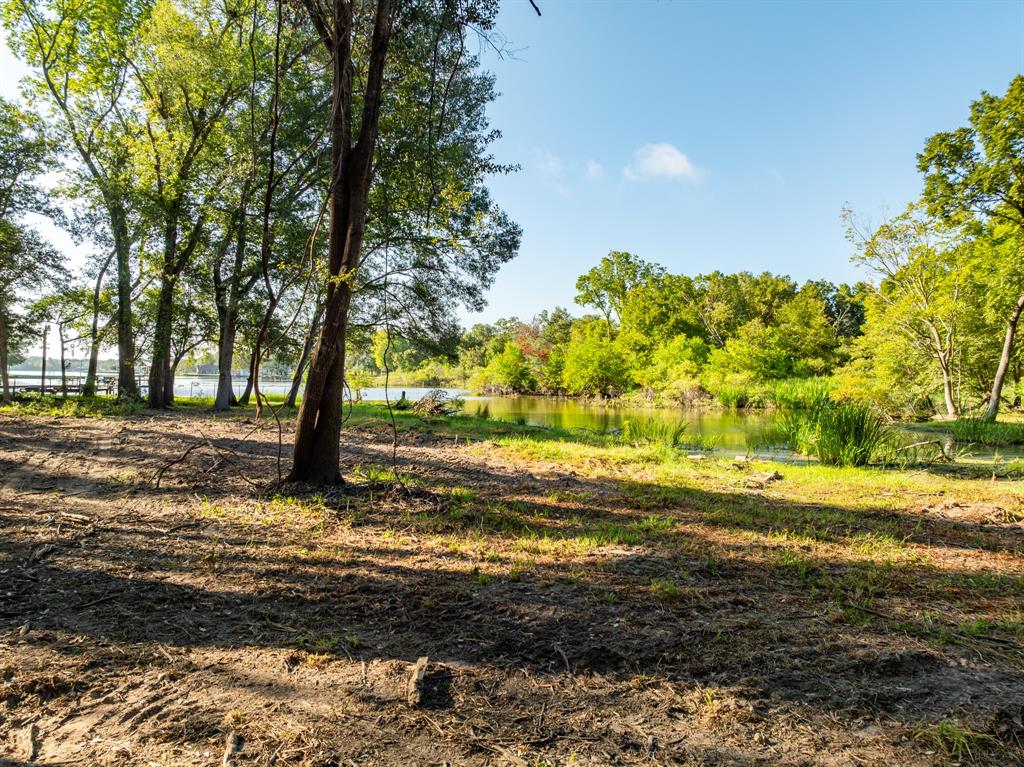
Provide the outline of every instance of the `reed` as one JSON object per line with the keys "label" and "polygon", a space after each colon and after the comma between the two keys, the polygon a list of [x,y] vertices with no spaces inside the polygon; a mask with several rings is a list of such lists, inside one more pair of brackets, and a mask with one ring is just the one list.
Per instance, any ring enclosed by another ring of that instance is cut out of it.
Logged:
{"label": "reed", "polygon": [[806,410],[790,410],[785,412],[779,422],[779,430],[786,443],[794,450],[817,458],[822,464],[834,466],[865,466],[894,443],[895,433],[875,410],[862,404],[849,402],[835,403],[827,400],[816,407]]}
{"label": "reed", "polygon": [[998,422],[977,418],[965,418],[950,422],[950,431],[952,436],[957,442],[996,446],[1017,445],[1024,444],[1024,423],[1012,423]]}
{"label": "reed", "polygon": [[623,441],[634,444],[639,443],[658,444],[673,448],[681,446],[686,428],[686,423],[682,421],[672,423],[655,419],[627,419],[623,421],[621,436]]}

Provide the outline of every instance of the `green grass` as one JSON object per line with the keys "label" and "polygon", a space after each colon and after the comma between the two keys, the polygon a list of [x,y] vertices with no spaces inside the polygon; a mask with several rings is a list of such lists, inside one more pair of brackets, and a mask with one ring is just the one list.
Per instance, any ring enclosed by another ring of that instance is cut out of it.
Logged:
{"label": "green grass", "polygon": [[146,411],[146,404],[143,400],[123,399],[101,396],[82,396],[30,395],[16,398],[12,403],[0,406],[0,413],[15,415],[25,415],[59,417],[121,417],[134,415]]}
{"label": "green grass", "polygon": [[947,756],[961,761],[965,760],[969,763],[974,763],[981,752],[992,746],[997,744],[996,738],[988,734],[975,732],[959,724],[954,719],[946,718],[931,726],[923,728],[918,732],[917,737],[926,742]]}
{"label": "green grass", "polygon": [[715,398],[722,407],[730,409],[739,409],[747,407],[754,401],[754,394],[751,387],[739,384],[720,384],[714,389],[713,394]]}
{"label": "green grass", "polygon": [[680,446],[687,426],[685,422],[681,421],[671,423],[655,419],[635,419],[631,418],[624,420],[621,435],[623,441],[632,444],[658,444],[673,448]]}
{"label": "green grass", "polygon": [[1011,423],[991,421],[973,418],[963,418],[949,423],[950,432],[956,442],[995,446],[1018,445],[1024,445],[1024,423]]}
{"label": "green grass", "polygon": [[823,406],[828,400],[830,393],[835,386],[829,378],[791,378],[767,382],[760,386],[757,398],[762,405],[786,409],[812,409]]}
{"label": "green grass", "polygon": [[824,402],[809,410],[792,410],[785,413],[780,422],[780,429],[786,443],[794,450],[815,457],[823,464],[833,466],[864,466],[880,456],[883,450],[893,444],[894,433],[878,413],[868,407],[855,403],[838,403]]}

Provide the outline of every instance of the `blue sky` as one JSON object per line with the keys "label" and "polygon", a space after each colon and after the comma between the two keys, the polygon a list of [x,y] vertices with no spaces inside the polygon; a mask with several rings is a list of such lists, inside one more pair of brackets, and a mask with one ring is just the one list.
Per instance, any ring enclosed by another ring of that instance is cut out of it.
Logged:
{"label": "blue sky", "polygon": [[[461,315],[466,323],[512,315],[527,319],[546,307],[572,306],[575,280],[610,250],[627,250],[679,273],[746,270],[783,272],[799,280],[822,277],[847,282],[863,277],[851,264],[838,213],[846,205],[870,219],[901,208],[921,191],[914,157],[930,134],[965,124],[970,103],[982,90],[1003,93],[1014,74],[1024,71],[1024,1],[952,3],[703,3],[644,0],[538,0],[544,16],[538,18],[526,0],[504,0],[499,27],[517,53],[502,60],[486,49],[482,55],[502,94],[489,113],[504,136],[493,148],[499,161],[522,164],[522,172],[490,181],[495,198],[525,229],[521,254],[500,272],[482,315]],[[0,44],[0,94],[13,98],[23,69]],[[52,239],[74,251],[66,237],[44,225]]]}
{"label": "blue sky", "polygon": [[498,275],[487,311],[466,321],[516,315],[525,319],[556,304],[572,307],[575,279],[610,250],[627,250],[676,272],[691,274],[717,269],[781,272],[800,280],[821,277],[848,282],[862,277],[851,263],[838,214],[845,205],[874,220],[914,199],[922,188],[914,157],[930,134],[965,124],[970,104],[982,90],[1004,93],[1014,74],[1024,71],[1024,2],[918,3],[722,3],[538,0],[544,16],[538,18],[526,0],[507,0],[500,15],[500,29],[518,51],[514,59],[484,55],[502,94],[490,111],[493,124],[505,134],[494,150],[500,161],[522,163],[522,172],[490,182],[496,199],[525,228],[521,254]]}

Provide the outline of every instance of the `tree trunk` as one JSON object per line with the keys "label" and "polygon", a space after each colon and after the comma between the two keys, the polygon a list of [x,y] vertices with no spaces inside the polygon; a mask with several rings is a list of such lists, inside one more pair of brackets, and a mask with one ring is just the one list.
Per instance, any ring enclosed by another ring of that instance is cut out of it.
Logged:
{"label": "tree trunk", "polygon": [[64,327],[63,323],[58,323],[58,328],[60,347],[61,381],[61,392],[62,396],[67,397],[66,367]]}
{"label": "tree trunk", "polygon": [[94,324],[91,331],[89,355],[86,378],[82,390],[83,396],[95,396],[97,391],[98,357],[100,345],[94,316]]}
{"label": "tree trunk", "polygon": [[954,398],[952,377],[947,360],[940,359],[940,366],[942,373],[944,398],[948,419],[955,420],[958,416],[958,409]]}
{"label": "tree trunk", "polygon": [[131,302],[132,298],[132,287],[129,239],[125,212],[115,205],[110,207],[110,216],[117,263],[118,321],[118,397],[139,398],[139,393],[134,371],[135,355]]}
{"label": "tree trunk", "polygon": [[311,363],[304,396],[298,416],[290,480],[323,483],[340,483],[339,460],[345,361],[344,352],[352,279],[359,265],[361,248],[366,222],[373,156],[377,137],[383,78],[388,47],[392,33],[392,0],[377,0],[373,34],[365,77],[366,82],[358,142],[351,146],[352,76],[352,7],[346,0],[335,0],[332,29],[327,29],[323,18],[313,18],[331,55],[333,76],[331,121],[332,173],[328,243],[328,282],[324,321]]}
{"label": "tree trunk", "polygon": [[237,401],[239,405],[248,405],[254,386],[254,375],[255,371],[254,360],[254,356],[251,353],[249,363],[249,372],[246,384],[242,394]]}
{"label": "tree trunk", "polygon": [[998,412],[1005,377],[1010,365],[1018,322],[1024,309],[1024,293],[1018,298],[1007,324],[1003,347],[994,380],[985,419],[994,421]]}
{"label": "tree trunk", "polygon": [[220,319],[220,329],[218,343],[218,380],[214,410],[223,411],[229,410],[231,406],[237,403],[233,390],[232,373],[234,347],[237,330],[234,312],[229,308]]}
{"label": "tree trunk", "polygon": [[98,366],[98,356],[100,347],[99,332],[100,298],[103,280],[114,256],[114,251],[111,252],[98,272],[94,288],[92,302],[92,316],[90,328],[90,347],[86,378],[81,391],[82,396],[92,396],[96,394],[96,382]]}
{"label": "tree trunk", "polygon": [[2,399],[4,403],[11,403],[11,397],[8,366],[8,338],[6,318],[4,309],[0,305],[0,385],[2,385]]}
{"label": "tree trunk", "polygon": [[47,336],[49,327],[49,323],[43,325],[42,340],[42,351],[41,374],[41,382],[40,395],[45,394],[46,386],[47,347]]}
{"label": "tree trunk", "polygon": [[311,351],[319,329],[321,318],[319,307],[314,314],[312,322],[306,334],[301,352],[286,400],[285,405],[290,408],[295,407],[298,393],[306,367],[308,363]]}
{"label": "tree trunk", "polygon": [[148,402],[150,407],[160,409],[169,407],[173,401],[173,378],[171,378],[171,345],[174,284],[175,278],[166,268],[162,275],[154,332],[152,360],[148,380]]}

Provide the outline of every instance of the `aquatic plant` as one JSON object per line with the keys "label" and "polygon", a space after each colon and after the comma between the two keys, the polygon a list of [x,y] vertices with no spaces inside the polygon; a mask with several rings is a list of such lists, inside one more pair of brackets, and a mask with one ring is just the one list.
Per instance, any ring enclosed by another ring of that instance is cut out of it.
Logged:
{"label": "aquatic plant", "polygon": [[1024,423],[1012,423],[998,422],[975,418],[965,418],[950,422],[949,426],[952,437],[958,442],[1000,446],[1024,444]]}
{"label": "aquatic plant", "polygon": [[625,419],[622,424],[621,439],[629,443],[639,443],[658,444],[673,448],[680,446],[687,426],[684,420],[672,423],[654,419]]}
{"label": "aquatic plant", "polygon": [[850,402],[834,403],[827,399],[818,406],[807,410],[787,410],[778,421],[779,434],[791,448],[805,454],[814,456],[823,464],[835,466],[862,466],[867,464],[885,448],[891,448],[895,439],[894,433],[882,417],[872,408],[862,404]]}
{"label": "aquatic plant", "polygon": [[836,386],[830,378],[816,377],[818,378],[789,378],[766,382],[761,386],[758,396],[759,403],[765,406],[771,406],[788,409],[811,409],[821,406],[828,401],[830,393]]}

